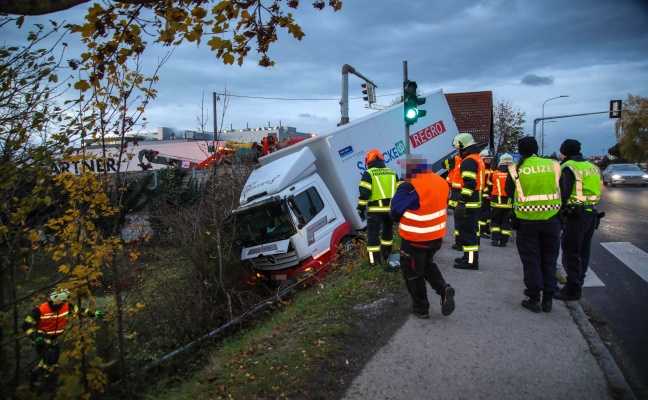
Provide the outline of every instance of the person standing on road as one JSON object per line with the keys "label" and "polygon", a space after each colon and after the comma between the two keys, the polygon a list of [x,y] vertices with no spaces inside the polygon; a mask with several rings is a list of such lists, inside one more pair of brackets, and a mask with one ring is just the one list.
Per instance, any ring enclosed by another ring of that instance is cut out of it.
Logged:
{"label": "person standing on road", "polygon": [[386,167],[382,153],[376,149],[372,149],[365,155],[365,163],[367,168],[363,174],[359,186],[359,197],[357,209],[361,219],[364,220],[365,209],[367,213],[367,249],[370,266],[380,265],[382,259],[387,261],[392,250],[393,242],[393,223],[389,215],[391,200],[396,190],[398,179],[397,173],[391,169]]}
{"label": "person standing on road", "polygon": [[555,294],[554,299],[571,301],[580,300],[583,282],[588,268],[592,238],[599,221],[599,214],[596,207],[601,195],[600,171],[596,166],[584,159],[581,153],[581,144],[578,140],[568,139],[561,144],[560,151],[562,161],[561,186],[564,224],[561,238],[562,264],[567,274],[566,285]]}
{"label": "person standing on road", "polygon": [[459,199],[454,212],[464,255],[455,259],[454,268],[460,269],[479,270],[478,255],[479,249],[478,220],[481,207],[482,193],[484,187],[485,167],[473,138],[469,133],[460,133],[453,139],[453,146],[458,149],[461,159],[460,168],[463,185]]}
{"label": "person standing on road", "polygon": [[493,156],[489,150],[485,149],[480,152],[479,154],[483,161],[485,166],[484,188],[482,194],[482,205],[480,211],[478,223],[479,229],[479,234],[480,238],[491,239],[491,202],[492,180],[492,175],[493,171],[492,166]]}
{"label": "person standing on road", "polygon": [[[444,161],[445,168],[449,171],[446,179],[450,186],[450,194],[448,200],[448,208],[454,210],[461,195],[461,190],[463,186],[463,182],[460,169],[461,158],[458,154]],[[455,226],[454,233],[454,242],[452,245],[452,249],[462,252],[462,248],[458,231],[457,226],[456,213],[453,212],[454,226]]]}
{"label": "person standing on road", "polygon": [[560,220],[558,215],[561,205],[560,178],[561,174],[559,162],[534,156],[538,152],[538,145],[535,138],[527,136],[518,141],[518,151],[521,156],[517,164],[510,165],[505,189],[513,198],[513,228],[517,230],[516,244],[523,267],[525,289],[523,294],[528,297],[520,302],[522,306],[534,312],[550,312],[552,308],[552,298],[557,289],[556,265],[560,246]]}
{"label": "person standing on road", "polygon": [[398,231],[401,237],[400,264],[405,282],[412,299],[412,314],[423,319],[429,318],[429,302],[427,294],[426,281],[432,288],[441,298],[441,311],[444,316],[450,315],[455,307],[454,299],[455,291],[444,279],[434,259],[435,254],[441,247],[443,239],[446,233],[448,186],[446,182],[432,171],[431,167],[423,157],[418,155],[408,155],[401,167],[405,181],[398,188],[391,205],[390,216],[394,222],[399,222]]}
{"label": "person standing on road", "polygon": [[511,235],[510,217],[512,209],[512,200],[507,194],[505,187],[508,176],[508,167],[513,164],[513,157],[506,153],[501,156],[498,169],[493,172],[492,177],[491,208],[491,226],[492,238],[491,245],[502,247],[506,247]]}

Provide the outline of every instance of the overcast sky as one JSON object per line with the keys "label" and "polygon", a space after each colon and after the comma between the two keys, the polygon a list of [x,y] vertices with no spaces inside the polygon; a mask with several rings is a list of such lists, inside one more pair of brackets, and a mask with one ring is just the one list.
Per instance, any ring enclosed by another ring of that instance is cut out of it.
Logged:
{"label": "overcast sky", "polygon": [[[306,35],[300,42],[282,33],[269,54],[276,64],[273,68],[258,68],[256,53],[247,59],[242,67],[223,65],[205,45],[186,44],[177,49],[160,73],[159,94],[147,109],[148,131],[159,126],[195,130],[203,93],[211,116],[212,92],[229,91],[232,96],[223,122],[236,128],[284,125],[296,127],[299,132],[326,133],[340,121],[342,66],[347,63],[377,84],[378,104],[389,105],[402,91],[403,61],[407,61],[409,78],[418,82],[419,90],[424,93],[440,88],[446,93],[492,91],[495,100],[505,100],[526,113],[525,133],[533,134],[533,119],[542,117],[543,102],[545,117],[608,111],[610,99],[626,99],[628,93],[648,98],[648,0],[461,0],[449,1],[427,0],[345,0],[341,11],[317,11],[305,0],[295,15]],[[546,154],[557,152],[563,139],[572,138],[582,141],[584,156],[601,155],[616,143],[613,121],[605,114],[558,119],[545,125]],[[353,120],[375,111],[364,108],[359,77],[349,75],[349,118]],[[82,14],[87,5],[67,13],[67,19]],[[158,52],[152,51],[147,60],[155,64]],[[563,95],[568,97],[545,101]]]}

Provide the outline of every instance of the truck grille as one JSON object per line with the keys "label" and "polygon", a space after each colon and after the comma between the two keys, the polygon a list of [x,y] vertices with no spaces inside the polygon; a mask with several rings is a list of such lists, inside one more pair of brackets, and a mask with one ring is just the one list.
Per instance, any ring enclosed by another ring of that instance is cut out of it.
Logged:
{"label": "truck grille", "polygon": [[253,267],[257,269],[270,271],[275,270],[283,269],[293,267],[298,265],[299,261],[295,252],[296,251],[291,251],[281,254],[275,254],[268,256],[261,256],[250,260],[252,261]]}

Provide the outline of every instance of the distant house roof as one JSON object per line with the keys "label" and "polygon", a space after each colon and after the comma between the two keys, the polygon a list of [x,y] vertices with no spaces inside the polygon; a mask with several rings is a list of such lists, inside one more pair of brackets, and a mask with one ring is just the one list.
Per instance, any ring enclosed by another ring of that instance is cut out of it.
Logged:
{"label": "distant house roof", "polygon": [[472,134],[474,139],[478,143],[485,143],[490,141],[492,125],[492,116],[493,100],[491,91],[483,91],[479,92],[474,92],[445,94],[448,103],[456,123],[459,132],[464,132]]}

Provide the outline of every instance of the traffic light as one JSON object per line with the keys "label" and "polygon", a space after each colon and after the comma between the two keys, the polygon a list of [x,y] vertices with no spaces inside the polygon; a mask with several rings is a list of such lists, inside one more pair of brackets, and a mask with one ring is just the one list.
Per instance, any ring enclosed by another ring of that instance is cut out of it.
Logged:
{"label": "traffic light", "polygon": [[417,98],[417,82],[408,80],[403,82],[404,104],[404,119],[408,126],[417,122],[418,118],[424,117],[426,114],[426,110],[420,110],[418,106],[425,104],[426,98]]}
{"label": "traffic light", "polygon": [[621,117],[622,109],[622,100],[610,100],[610,105],[609,118],[619,118]]}
{"label": "traffic light", "polygon": [[369,105],[376,102],[375,89],[374,85],[370,82],[366,82],[366,83],[361,84],[363,96],[364,94],[363,100],[368,101]]}

